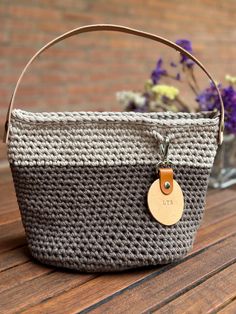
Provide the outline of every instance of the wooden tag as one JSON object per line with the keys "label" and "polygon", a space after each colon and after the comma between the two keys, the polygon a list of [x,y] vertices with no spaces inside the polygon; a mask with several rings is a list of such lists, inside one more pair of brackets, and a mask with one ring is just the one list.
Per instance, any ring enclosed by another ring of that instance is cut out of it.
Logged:
{"label": "wooden tag", "polygon": [[177,223],[181,219],[184,209],[184,199],[183,194],[181,188],[178,183],[174,179],[172,182],[172,189],[171,193],[167,194],[163,193],[159,178],[153,182],[153,183],[149,189],[147,198],[148,202],[148,206],[150,211],[152,215],[156,220],[162,224],[167,225],[172,225]]}

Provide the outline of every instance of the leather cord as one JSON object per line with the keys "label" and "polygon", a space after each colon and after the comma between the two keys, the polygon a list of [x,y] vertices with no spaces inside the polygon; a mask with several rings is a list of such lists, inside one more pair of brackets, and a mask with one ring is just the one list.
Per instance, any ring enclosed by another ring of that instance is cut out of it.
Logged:
{"label": "leather cord", "polygon": [[220,115],[220,121],[219,130],[218,143],[221,144],[223,140],[224,120],[224,106],[222,98],[218,87],[210,73],[206,69],[199,60],[187,51],[181,47],[170,41],[162,37],[153,34],[130,28],[118,25],[108,24],[97,24],[93,25],[89,25],[77,28],[67,32],[49,42],[34,54],[28,62],[22,71],[15,86],[9,105],[7,114],[6,119],[5,128],[5,132],[3,142],[7,143],[9,134],[9,126],[11,118],[11,115],[14,105],[16,94],[23,77],[27,70],[35,59],[46,50],[50,47],[59,42],[65,39],[73,36],[78,34],[97,31],[113,31],[131,34],[137,36],[147,38],[164,44],[176,50],[189,58],[197,64],[205,73],[211,81],[216,89],[219,96],[221,106]]}

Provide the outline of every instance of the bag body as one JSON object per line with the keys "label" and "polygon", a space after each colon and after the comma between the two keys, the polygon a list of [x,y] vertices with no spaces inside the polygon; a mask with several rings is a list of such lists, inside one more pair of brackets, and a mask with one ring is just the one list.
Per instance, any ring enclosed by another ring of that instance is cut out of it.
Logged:
{"label": "bag body", "polygon": [[[9,105],[6,123],[5,141],[8,145],[8,157],[13,177],[18,202],[30,252],[39,261],[48,264],[86,272],[109,271],[118,271],[143,266],[170,263],[183,258],[191,248],[203,215],[209,175],[211,170],[218,145],[222,142],[224,122],[224,107],[219,89],[212,77],[197,59],[181,47],[161,37],[122,26],[103,24],[81,27],[64,34],[51,41],[38,51],[29,61],[23,70],[18,80]],[[220,112],[185,113],[81,112],[32,113],[13,108],[17,90],[26,71],[34,60],[45,50],[56,43],[74,35],[97,30],[118,31],[148,38],[170,46],[194,61],[207,75],[215,87],[220,99]],[[157,178],[157,165],[164,160],[160,148],[167,137],[170,141],[168,158],[174,173],[174,178],[182,190],[184,203],[183,214],[179,221],[171,225],[164,225],[156,220],[149,210],[147,199],[149,188]]]}
{"label": "bag body", "polygon": [[[195,114],[181,113],[91,113],[80,112],[76,113],[29,113],[17,109],[13,111],[8,148],[8,154],[15,185],[17,197],[30,251],[34,257],[44,263],[84,271],[116,271],[140,266],[162,264],[176,261],[185,256],[192,246],[195,235],[203,215],[208,179],[216,151],[219,117],[211,118],[212,113],[199,113]],[[161,138],[171,134],[171,142],[169,150],[169,158],[172,163],[176,179],[183,191],[185,203],[184,213],[180,221],[172,226],[165,226],[157,222],[149,212],[147,204],[147,193],[150,186],[156,178],[156,166],[160,160],[160,148]]]}

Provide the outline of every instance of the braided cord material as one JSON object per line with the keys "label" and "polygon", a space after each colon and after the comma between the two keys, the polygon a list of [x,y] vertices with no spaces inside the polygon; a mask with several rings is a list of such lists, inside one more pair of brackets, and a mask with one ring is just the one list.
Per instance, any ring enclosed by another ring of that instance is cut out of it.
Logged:
{"label": "braided cord material", "polygon": [[[181,259],[190,250],[203,215],[208,179],[216,151],[219,117],[212,118],[209,113],[190,114],[186,113],[153,113],[147,114],[125,113],[29,113],[19,110],[14,110],[10,131],[8,154],[19,204],[30,250],[33,256],[45,263],[83,271],[112,271],[171,262]],[[168,157],[173,164],[175,176],[183,191],[185,202],[184,214],[180,221],[172,226],[162,226],[149,214],[146,198],[149,187],[156,178],[156,166],[160,159],[160,145],[167,134],[171,140]]]}
{"label": "braided cord material", "polygon": [[168,136],[171,140],[169,152],[169,160],[175,164],[190,166],[204,167],[208,168],[212,166],[217,146],[216,133],[218,129],[219,118],[209,118],[209,113],[199,113],[195,114],[183,113],[176,114],[170,113],[161,113],[139,114],[131,112],[123,113],[50,113],[29,113],[14,109],[10,133],[10,140],[8,152],[9,162],[21,165],[49,165],[53,164],[60,165],[89,165],[93,166],[100,165],[149,164],[156,164],[159,159],[159,143],[163,141],[163,137]]}

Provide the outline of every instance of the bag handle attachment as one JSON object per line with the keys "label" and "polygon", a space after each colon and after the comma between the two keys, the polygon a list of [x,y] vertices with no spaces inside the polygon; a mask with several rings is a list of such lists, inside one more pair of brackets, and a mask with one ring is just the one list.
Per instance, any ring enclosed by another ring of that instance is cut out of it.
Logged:
{"label": "bag handle attachment", "polygon": [[49,42],[34,54],[28,62],[22,71],[15,86],[9,105],[5,125],[5,131],[3,141],[5,143],[7,143],[9,134],[9,126],[11,118],[11,115],[14,105],[16,94],[23,77],[27,70],[35,59],[46,50],[50,47],[59,42],[67,38],[83,33],[98,31],[113,31],[125,33],[149,39],[158,42],[162,43],[172,48],[186,56],[196,63],[205,73],[211,81],[216,89],[219,97],[221,109],[220,107],[219,135],[218,133],[218,144],[221,144],[223,142],[224,120],[224,106],[222,98],[218,87],[216,83],[211,75],[199,60],[187,51],[178,45],[171,41],[159,36],[149,33],[123,26],[110,24],[96,24],[94,25],[90,25],[79,27],[65,33]]}

